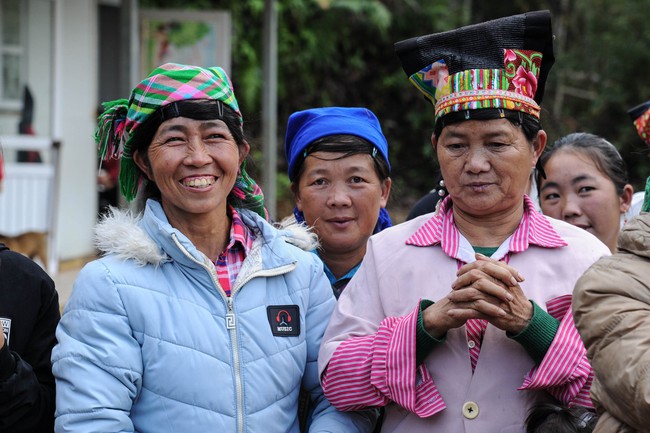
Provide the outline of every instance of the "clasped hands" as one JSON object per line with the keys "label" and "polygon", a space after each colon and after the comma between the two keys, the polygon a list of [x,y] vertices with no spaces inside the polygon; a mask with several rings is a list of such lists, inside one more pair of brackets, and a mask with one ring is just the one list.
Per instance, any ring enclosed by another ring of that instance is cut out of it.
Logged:
{"label": "clasped hands", "polygon": [[503,262],[492,259],[477,253],[475,262],[464,265],[457,271],[457,278],[452,284],[450,293],[423,311],[423,321],[425,329],[435,338],[441,339],[449,329],[457,328],[465,324],[468,319],[484,319],[494,326],[515,335],[522,331],[529,323],[533,313],[533,306],[519,285],[525,280],[516,269]]}

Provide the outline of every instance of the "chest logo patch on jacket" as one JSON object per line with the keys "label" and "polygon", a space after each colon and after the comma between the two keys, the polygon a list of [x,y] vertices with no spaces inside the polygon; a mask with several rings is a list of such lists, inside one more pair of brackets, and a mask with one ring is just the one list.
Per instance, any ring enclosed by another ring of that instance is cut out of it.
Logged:
{"label": "chest logo patch on jacket", "polygon": [[10,318],[6,318],[0,317],[0,322],[2,327],[2,331],[4,335],[5,343],[7,345],[9,345],[11,328],[11,320]]}
{"label": "chest logo patch on jacket", "polygon": [[300,335],[300,322],[299,307],[296,305],[267,306],[267,314],[272,333],[275,336],[285,337],[292,336],[296,336]]}

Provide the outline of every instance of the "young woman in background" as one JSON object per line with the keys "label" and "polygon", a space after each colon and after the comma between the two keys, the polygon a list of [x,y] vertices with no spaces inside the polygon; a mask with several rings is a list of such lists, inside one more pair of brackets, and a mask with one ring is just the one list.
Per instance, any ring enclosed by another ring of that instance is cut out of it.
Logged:
{"label": "young woman in background", "polygon": [[625,164],[616,148],[605,139],[593,134],[580,132],[567,135],[557,140],[553,147],[542,155],[540,163],[547,177],[538,176],[539,196],[541,208],[544,214],[580,227],[593,234],[609,247],[612,252],[616,252],[616,243],[621,226],[625,221],[632,202],[633,188],[629,183]]}

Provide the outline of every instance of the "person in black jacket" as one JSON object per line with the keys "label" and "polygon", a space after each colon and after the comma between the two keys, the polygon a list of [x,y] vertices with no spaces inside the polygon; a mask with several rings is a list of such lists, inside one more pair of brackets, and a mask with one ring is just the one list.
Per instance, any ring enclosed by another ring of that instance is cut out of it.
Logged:
{"label": "person in black jacket", "polygon": [[58,295],[53,281],[41,267],[28,258],[7,248],[4,244],[0,243],[0,321],[2,328],[0,335],[0,432],[53,432],[55,401],[55,383],[51,368],[50,358],[52,349],[55,344],[55,330],[60,318]]}

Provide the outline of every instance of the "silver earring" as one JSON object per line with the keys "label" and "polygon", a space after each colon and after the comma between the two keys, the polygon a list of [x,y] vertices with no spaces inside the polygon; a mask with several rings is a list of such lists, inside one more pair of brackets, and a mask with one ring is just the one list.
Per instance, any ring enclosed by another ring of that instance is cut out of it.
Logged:
{"label": "silver earring", "polygon": [[439,185],[440,185],[440,189],[438,190],[438,194],[442,199],[447,192],[445,188],[445,185],[444,180],[440,180]]}

